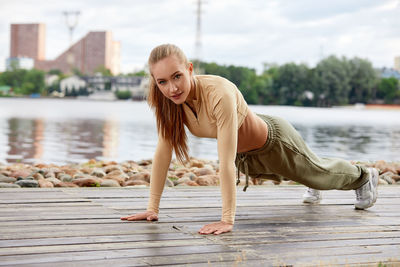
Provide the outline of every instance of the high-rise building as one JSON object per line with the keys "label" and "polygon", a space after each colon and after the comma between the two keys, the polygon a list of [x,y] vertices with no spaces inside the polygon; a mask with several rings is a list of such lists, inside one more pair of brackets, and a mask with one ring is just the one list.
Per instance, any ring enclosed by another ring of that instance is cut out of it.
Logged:
{"label": "high-rise building", "polygon": [[120,43],[113,40],[112,37],[112,33],[108,31],[104,32],[90,32],[84,37],[70,47],[55,59],[53,60],[39,60],[35,62],[35,68],[47,71],[54,69],[60,70],[64,73],[69,73],[76,69],[85,74],[93,74],[98,67],[103,66],[111,71],[115,75],[120,73]]}
{"label": "high-rise building", "polygon": [[120,42],[114,41],[112,37],[112,33],[108,31],[90,32],[80,40],[74,44],[53,60],[45,60],[45,24],[11,24],[11,41],[10,58],[32,58],[34,61],[34,67],[41,70],[48,71],[56,68],[64,73],[71,73],[75,69],[84,74],[93,74],[98,67],[103,66],[111,71],[115,75],[120,74]]}
{"label": "high-rise building", "polygon": [[35,60],[45,60],[45,24],[11,24],[11,33],[10,56],[12,58],[31,58]]}
{"label": "high-rise building", "polygon": [[394,69],[400,72],[400,56],[396,56],[398,57],[395,57],[394,62]]}

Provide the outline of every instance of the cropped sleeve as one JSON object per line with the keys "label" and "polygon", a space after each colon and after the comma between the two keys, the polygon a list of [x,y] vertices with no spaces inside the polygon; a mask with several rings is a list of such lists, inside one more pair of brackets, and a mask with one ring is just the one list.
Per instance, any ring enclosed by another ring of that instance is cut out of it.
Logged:
{"label": "cropped sleeve", "polygon": [[212,97],[213,113],[216,119],[217,129],[217,135],[218,153],[220,172],[220,184],[222,199],[222,221],[233,224],[236,210],[236,195],[235,172],[235,159],[237,150],[238,128],[237,109],[236,98],[232,90],[222,90]]}
{"label": "cropped sleeve", "polygon": [[157,147],[155,153],[153,160],[150,181],[150,193],[147,211],[152,211],[158,214],[159,210],[159,205],[161,197],[164,187],[166,179],[167,174],[171,160],[172,156],[172,147],[166,140],[159,136]]}

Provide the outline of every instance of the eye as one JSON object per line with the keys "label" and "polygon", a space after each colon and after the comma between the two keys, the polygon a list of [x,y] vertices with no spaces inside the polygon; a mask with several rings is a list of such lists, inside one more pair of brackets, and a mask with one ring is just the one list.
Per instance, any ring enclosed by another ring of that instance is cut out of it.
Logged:
{"label": "eye", "polygon": [[163,81],[158,81],[159,86],[160,85],[163,85],[167,82]]}
{"label": "eye", "polygon": [[174,75],[176,76],[173,78],[178,79],[181,77],[181,74],[176,74],[178,75]]}

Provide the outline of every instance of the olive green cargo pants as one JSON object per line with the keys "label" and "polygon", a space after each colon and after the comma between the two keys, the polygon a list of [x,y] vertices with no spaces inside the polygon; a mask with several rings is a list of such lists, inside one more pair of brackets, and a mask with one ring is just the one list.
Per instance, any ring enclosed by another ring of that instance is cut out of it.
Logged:
{"label": "olive green cargo pants", "polygon": [[[362,166],[354,165],[345,160],[333,158],[321,158],[314,154],[305,143],[303,139],[290,123],[283,119],[278,117],[263,115],[257,115],[265,121],[268,127],[268,138],[265,144],[261,148],[247,152],[237,154],[235,163],[239,171],[246,174],[246,179],[248,182],[248,175],[253,178],[270,179],[279,181],[285,178],[298,182],[312,188],[322,190],[336,189],[343,190],[357,189],[368,181],[368,172],[366,168]],[[247,182],[245,189],[247,188]]]}

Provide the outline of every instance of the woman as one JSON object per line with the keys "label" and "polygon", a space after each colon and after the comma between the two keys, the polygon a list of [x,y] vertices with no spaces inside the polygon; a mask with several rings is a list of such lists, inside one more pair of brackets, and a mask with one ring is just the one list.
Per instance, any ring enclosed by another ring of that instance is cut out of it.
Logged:
{"label": "woman", "polygon": [[356,208],[364,209],[372,206],[376,202],[378,174],[375,169],[368,170],[361,166],[355,166],[346,161],[337,159],[322,159],[316,156],[305,144],[302,138],[290,124],[281,118],[254,114],[248,107],[240,92],[234,84],[219,76],[193,74],[193,65],[179,48],[169,43],[154,48],[149,56],[150,82],[148,102],[155,112],[159,137],[152,168],[150,188],[150,197],[147,211],[120,218],[124,220],[158,220],[158,208],[173,150],[180,161],[188,160],[187,140],[184,125],[188,128],[193,135],[200,137],[217,138],[219,163],[219,172],[222,197],[222,217],[220,221],[203,226],[199,231],[200,234],[218,234],[229,232],[233,229],[236,205],[235,164],[239,170],[246,174],[246,182],[248,177],[278,179],[285,177],[303,184],[309,187],[322,190],[335,189],[349,190],[355,188],[357,196]]}

